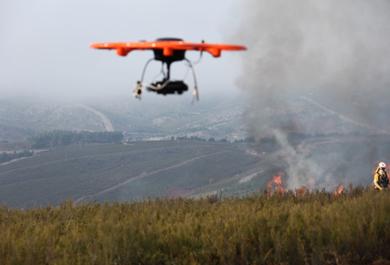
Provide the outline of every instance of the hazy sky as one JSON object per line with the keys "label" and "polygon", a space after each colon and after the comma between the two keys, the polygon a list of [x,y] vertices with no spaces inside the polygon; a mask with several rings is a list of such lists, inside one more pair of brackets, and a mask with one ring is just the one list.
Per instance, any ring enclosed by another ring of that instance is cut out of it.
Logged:
{"label": "hazy sky", "polygon": [[[152,54],[148,52],[131,53],[128,57],[122,58],[111,52],[89,49],[90,42],[109,41],[134,41],[144,39],[149,40],[164,36],[176,36],[192,41],[206,40],[212,42],[232,41],[240,43],[232,37],[239,23],[235,9],[238,0],[196,1],[170,0],[163,1],[157,0],[128,1],[120,0],[104,1],[100,0],[0,0],[0,95],[15,94],[62,97],[71,98],[75,96],[80,97],[131,94],[134,84],[139,77],[144,63]],[[240,71],[240,57],[229,53],[216,61],[207,54],[197,68],[202,95],[211,90],[223,89],[234,90],[234,83]],[[149,92],[147,96],[152,96]]]}

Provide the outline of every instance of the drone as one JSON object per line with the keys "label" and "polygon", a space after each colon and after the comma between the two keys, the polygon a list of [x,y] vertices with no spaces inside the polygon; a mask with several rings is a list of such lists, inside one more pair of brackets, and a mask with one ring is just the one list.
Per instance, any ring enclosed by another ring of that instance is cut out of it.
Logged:
{"label": "drone", "polygon": [[[143,69],[140,79],[136,82],[136,86],[133,92],[135,98],[141,99],[142,92],[144,87],[149,91],[162,95],[177,94],[181,95],[188,90],[188,85],[182,80],[171,80],[171,65],[176,62],[184,61],[192,73],[194,87],[192,93],[195,99],[199,100],[198,84],[194,67],[195,63],[186,58],[186,51],[196,51],[200,52],[199,62],[202,57],[204,51],[216,58],[221,56],[222,51],[239,51],[246,50],[246,46],[226,44],[212,44],[204,42],[197,43],[187,42],[179,38],[160,38],[154,41],[125,42],[105,43],[95,43],[91,44],[91,47],[96,49],[111,50],[116,50],[117,55],[122,56],[126,56],[131,52],[135,50],[152,50],[154,55],[155,56],[147,61]],[[149,65],[152,61],[157,61],[161,62],[161,72],[164,77],[160,80],[145,85],[144,80],[147,69]]]}

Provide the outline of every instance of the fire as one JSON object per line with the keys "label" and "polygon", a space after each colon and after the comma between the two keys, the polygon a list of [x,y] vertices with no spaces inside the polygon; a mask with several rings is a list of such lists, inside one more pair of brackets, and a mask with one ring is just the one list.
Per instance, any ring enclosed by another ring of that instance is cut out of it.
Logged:
{"label": "fire", "polygon": [[286,190],[283,183],[282,175],[280,174],[273,176],[273,178],[267,182],[267,194],[271,195],[275,193],[279,194],[283,194],[287,191]]}
{"label": "fire", "polygon": [[[281,171],[279,173],[275,175],[267,182],[265,194],[266,194],[270,196],[276,194],[280,194],[278,195],[284,194],[288,192],[287,187],[286,189],[283,179],[284,175]],[[293,194],[297,197],[303,197],[310,193],[311,189],[309,188],[311,183],[310,178],[307,182],[307,184],[295,189],[292,194]],[[346,193],[347,192],[346,188],[343,184],[339,184],[333,192],[333,196],[340,196]],[[352,190],[352,186],[350,186],[351,191]]]}
{"label": "fire", "polygon": [[280,187],[281,186],[283,185],[282,177],[279,175],[275,176],[274,175],[273,180],[274,184]]}
{"label": "fire", "polygon": [[345,190],[345,189],[344,185],[341,184],[337,186],[333,194],[336,196],[339,196],[343,194]]}
{"label": "fire", "polygon": [[301,186],[300,188],[295,189],[295,196],[300,197],[304,196],[309,193],[309,189],[305,186]]}

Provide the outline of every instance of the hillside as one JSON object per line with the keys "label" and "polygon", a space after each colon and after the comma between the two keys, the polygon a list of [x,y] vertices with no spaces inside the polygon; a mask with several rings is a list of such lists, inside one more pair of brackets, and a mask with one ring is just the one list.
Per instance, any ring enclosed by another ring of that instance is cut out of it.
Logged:
{"label": "hillside", "polygon": [[96,113],[97,111],[83,104],[78,104],[59,102],[53,102],[41,101],[37,99],[13,98],[0,99],[0,141],[17,142],[24,141],[33,135],[40,132],[54,130],[77,130],[100,131],[105,131],[105,120]]}
{"label": "hillside", "polygon": [[[192,106],[188,99],[168,98],[161,100],[145,100],[141,102],[125,97],[115,97],[102,100],[93,100],[85,102],[67,102],[32,99],[8,98],[0,99],[0,141],[18,142],[24,141],[32,136],[43,132],[55,130],[82,131],[123,131],[126,138],[133,140],[144,140],[167,139],[171,137],[194,136],[206,139],[211,138],[219,139],[238,140],[253,134],[252,127],[269,128],[279,125],[288,126],[287,131],[294,130],[299,133],[310,134],[328,134],[339,133],[348,134],[358,132],[369,132],[376,131],[368,125],[352,119],[337,112],[311,98],[303,97],[292,97],[287,105],[275,105],[272,110],[266,109],[259,112],[265,112],[260,115],[257,110],[246,103],[245,98],[232,95],[215,95],[215,97],[201,98],[203,99]],[[262,124],[262,115],[273,122]]]}
{"label": "hillside", "polygon": [[33,135],[52,130],[85,131],[124,131],[127,138],[136,139],[144,139],[169,138],[173,136],[196,136],[206,138],[226,138],[233,139],[245,137],[245,129],[241,122],[243,109],[243,101],[230,97],[223,96],[218,98],[205,99],[192,106],[188,100],[169,99],[150,102],[143,100],[141,105],[137,100],[126,97],[116,97],[103,100],[93,100],[85,102],[63,102],[59,99],[47,100],[20,98],[0,98],[0,142],[20,142],[25,141]]}
{"label": "hillside", "polygon": [[[292,98],[288,105],[278,105],[263,114],[270,116],[275,124],[264,123],[250,116],[256,111],[245,105],[243,100],[231,96],[219,98],[206,98],[195,105],[190,105],[188,101],[177,102],[178,98],[169,98],[156,102],[145,99],[142,103],[125,98],[118,98],[101,102],[77,103],[42,102],[38,100],[2,99],[0,109],[0,151],[9,152],[28,150],[31,146],[31,139],[43,132],[57,129],[90,132],[118,130],[124,133],[126,142],[130,140],[128,145],[96,144],[86,144],[61,147],[38,153],[32,158],[23,159],[0,165],[0,203],[15,207],[30,207],[52,204],[57,205],[67,199],[72,199],[79,203],[93,201],[133,201],[153,197],[200,197],[216,193],[223,197],[246,195],[264,189],[267,183],[275,174],[282,173],[286,186],[291,189],[303,187],[332,190],[340,184],[367,185],[371,182],[371,172],[374,164],[390,157],[390,138],[387,132],[373,128],[366,124],[337,112],[313,98],[299,97]],[[239,140],[235,144],[211,139]],[[265,127],[270,134],[255,133]],[[194,140],[169,140],[185,136]],[[240,141],[251,134],[254,141]],[[295,126],[280,127],[291,123]]]}
{"label": "hillside", "polygon": [[67,146],[40,153],[31,158],[21,160],[5,165],[0,165],[0,202],[9,206],[26,207],[54,204],[58,204],[68,198],[79,202],[90,201],[124,201],[140,199],[149,197],[184,196],[191,194],[199,189],[239,175],[256,167],[258,161],[257,157],[247,153],[241,145],[222,142],[188,141],[135,142],[127,145],[117,144],[95,144]]}
{"label": "hillside", "polygon": [[390,155],[390,138],[386,136],[369,135],[359,136],[348,135],[318,136],[292,135],[287,144],[270,139],[254,143],[233,143],[217,141],[184,140],[132,142],[125,144],[78,144],[60,147],[37,153],[32,157],[22,159],[0,165],[0,203],[14,207],[27,207],[51,205],[57,205],[70,198],[78,203],[95,201],[102,202],[143,200],[147,198],[200,197],[218,193],[221,197],[242,196],[265,189],[268,181],[276,174],[282,173],[285,187],[293,189],[303,186],[315,189],[325,189],[332,192],[339,184],[367,185],[371,183],[371,171],[376,162]]}
{"label": "hillside", "polygon": [[238,199],[229,199],[218,201],[205,199],[201,200],[178,199],[149,201],[129,204],[88,204],[76,206],[70,202],[54,207],[26,210],[19,210],[0,208],[0,259],[2,265],[47,264],[99,264],[103,265],[122,264],[223,264],[227,265],[248,264],[351,264],[389,264],[390,254],[388,250],[390,246],[390,193],[384,192],[365,191],[356,189],[347,194],[336,197],[326,193],[315,193],[298,196],[291,194],[270,197],[259,195]]}

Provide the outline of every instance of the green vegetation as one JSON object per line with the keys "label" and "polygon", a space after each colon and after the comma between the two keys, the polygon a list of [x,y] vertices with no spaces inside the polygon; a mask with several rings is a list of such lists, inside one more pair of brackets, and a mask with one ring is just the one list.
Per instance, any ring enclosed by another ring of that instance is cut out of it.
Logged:
{"label": "green vegetation", "polygon": [[231,264],[371,264],[380,259],[390,259],[390,193],[356,189],[346,194],[336,197],[324,192],[313,193],[298,197],[291,194],[269,197],[262,195],[218,201],[208,199],[196,200],[183,199],[150,201],[127,204],[87,204],[78,206],[70,202],[54,207],[26,210],[20,210],[5,208],[0,208],[0,260],[2,265],[44,264]]}
{"label": "green vegetation", "polygon": [[79,132],[67,131],[51,131],[39,135],[31,139],[33,143],[32,146],[34,148],[50,148],[60,146],[64,146],[73,144],[77,144],[98,143],[120,143],[123,139],[123,134],[120,132],[95,132],[83,131]]}

